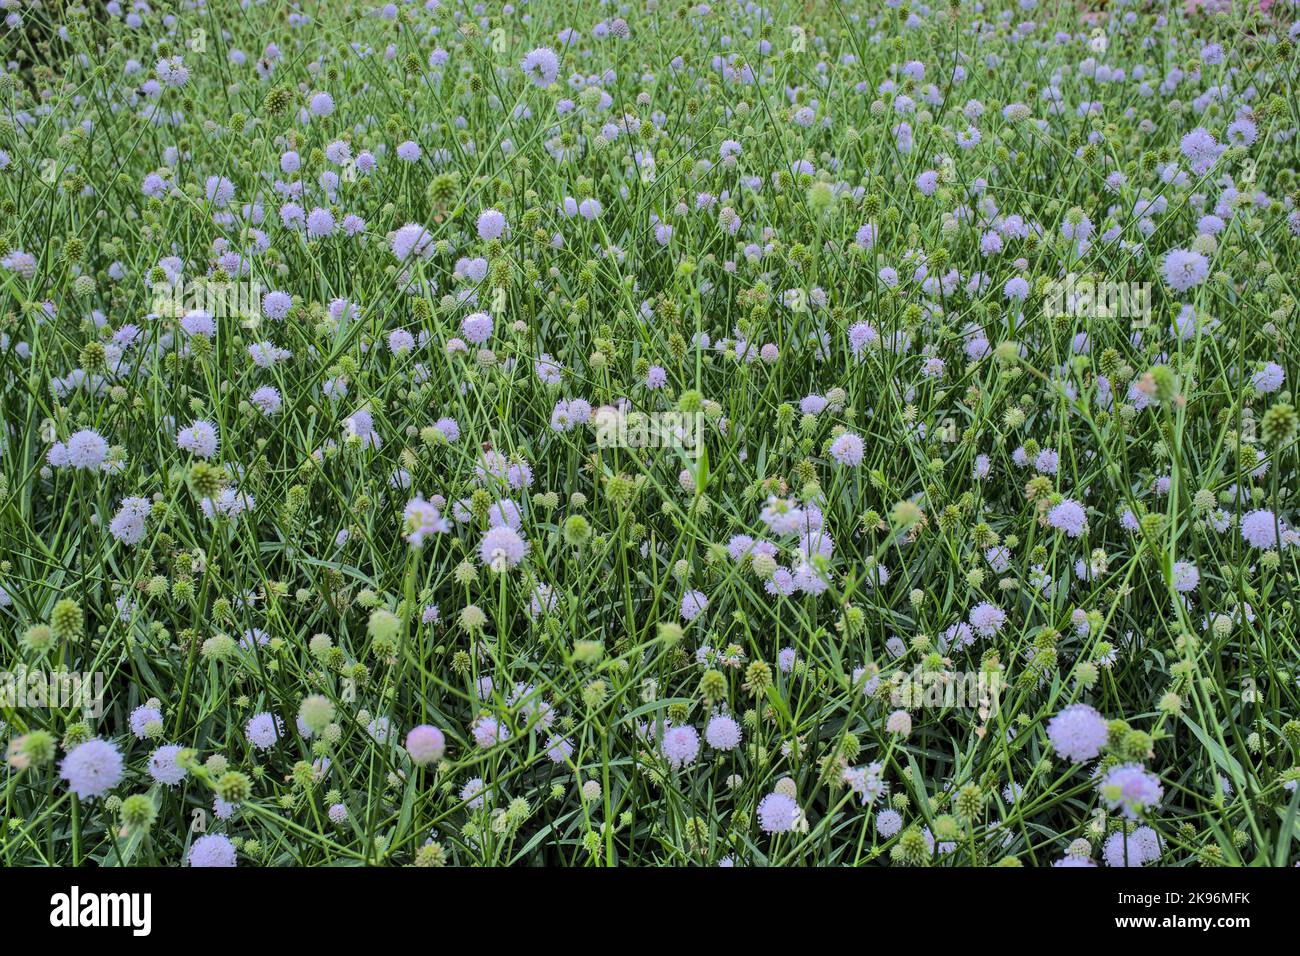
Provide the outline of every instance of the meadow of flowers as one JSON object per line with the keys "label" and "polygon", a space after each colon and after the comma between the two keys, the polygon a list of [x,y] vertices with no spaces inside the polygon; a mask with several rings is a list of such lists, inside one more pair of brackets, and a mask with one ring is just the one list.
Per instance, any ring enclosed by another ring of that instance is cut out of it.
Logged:
{"label": "meadow of flowers", "polygon": [[0,0],[0,803],[0,859],[5,865],[1280,866],[1300,861],[1300,627],[1296,626],[1297,290],[1300,274],[1299,6],[1277,3],[829,0],[801,3],[558,0],[292,3],[269,0],[61,4]]}

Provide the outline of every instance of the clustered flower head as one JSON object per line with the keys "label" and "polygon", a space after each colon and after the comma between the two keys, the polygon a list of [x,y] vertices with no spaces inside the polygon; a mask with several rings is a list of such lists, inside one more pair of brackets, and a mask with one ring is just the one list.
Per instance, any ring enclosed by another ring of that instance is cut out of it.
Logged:
{"label": "clustered flower head", "polygon": [[1082,763],[1096,758],[1108,740],[1109,730],[1106,720],[1092,707],[1086,704],[1073,704],[1061,710],[1048,722],[1047,731],[1050,742],[1058,755],[1075,763]]}
{"label": "clustered flower head", "polygon": [[[1300,784],[1300,726],[1291,656],[1300,422],[1295,391],[1300,205],[1293,84],[1297,4],[1040,4],[800,4],[798,15],[739,4],[496,4],[466,13],[453,4],[155,4],[109,0],[32,46],[49,64],[8,56],[0,72],[0,400],[0,648],[16,701],[0,686],[6,863],[133,862],[157,866],[663,863],[1085,866],[1295,863],[1298,852],[1273,819]],[[23,39],[41,6],[6,0],[6,34]]]}

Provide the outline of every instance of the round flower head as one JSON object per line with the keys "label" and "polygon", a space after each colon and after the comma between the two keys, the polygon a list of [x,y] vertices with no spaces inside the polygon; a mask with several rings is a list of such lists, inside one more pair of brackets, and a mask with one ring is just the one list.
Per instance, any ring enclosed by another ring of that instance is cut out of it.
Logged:
{"label": "round flower head", "polygon": [[210,459],[216,454],[219,444],[218,434],[215,425],[205,420],[199,420],[180,430],[177,435],[176,441],[179,448],[201,458]]}
{"label": "round flower head", "polygon": [[149,735],[149,726],[156,723],[158,727],[162,727],[162,711],[147,704],[143,704],[131,712],[130,718],[125,719],[136,739],[142,740]]}
{"label": "round flower head", "polygon": [[529,546],[514,529],[506,525],[500,525],[485,532],[480,543],[479,554],[483,563],[495,571],[502,572],[517,566],[527,553]]}
{"label": "round flower head", "polygon": [[307,235],[311,238],[324,238],[330,236],[334,233],[336,224],[334,215],[330,210],[320,207],[316,207],[309,212],[306,218],[306,227]]}
{"label": "round flower head", "polygon": [[456,443],[460,436],[460,428],[458,423],[454,418],[444,417],[437,420],[433,426],[445,439],[450,444]]}
{"label": "round flower head", "polygon": [[786,794],[779,791],[775,791],[766,795],[759,803],[757,809],[758,822],[763,831],[770,834],[778,834],[792,831],[799,823],[801,812],[795,800]]}
{"label": "round flower head", "polygon": [[317,92],[311,98],[309,102],[309,108],[312,115],[318,117],[327,117],[333,113],[335,106],[334,100],[330,94],[326,92]]}
{"label": "round flower head", "polygon": [[1179,293],[1185,292],[1204,281],[1209,271],[1209,260],[1199,252],[1177,249],[1170,252],[1166,257],[1163,264],[1164,277],[1170,288]]}
{"label": "round flower head", "polygon": [[395,258],[402,263],[414,256],[426,258],[432,255],[434,248],[433,238],[424,227],[418,224],[410,223],[399,228],[393,235],[391,242],[391,250]]}
{"label": "round flower head", "polygon": [[83,470],[99,469],[107,457],[109,449],[107,441],[94,430],[84,429],[73,433],[66,442],[57,443],[52,447],[48,457],[49,463],[58,467],[68,467]]}
{"label": "round flower head", "polygon": [[279,718],[269,713],[264,712],[256,715],[248,721],[245,730],[248,741],[260,750],[266,750],[275,744],[283,732],[283,725]]}
{"label": "round flower head", "polygon": [[899,709],[890,713],[886,720],[886,731],[892,734],[897,734],[905,737],[911,734],[913,721],[910,714],[905,710]]}
{"label": "round flower head", "polygon": [[1270,394],[1280,389],[1285,379],[1285,369],[1276,362],[1268,362],[1252,376],[1252,384],[1258,394]]}
{"label": "round flower head", "polygon": [[1172,573],[1175,590],[1181,593],[1189,593],[1195,591],[1200,581],[1200,571],[1194,563],[1180,561],[1173,564]]}
{"label": "round flower head", "polygon": [[180,325],[187,335],[195,337],[211,338],[216,333],[216,324],[213,316],[201,309],[188,311],[182,318]]}
{"label": "round flower head", "polygon": [[1086,510],[1079,502],[1067,498],[1049,510],[1047,516],[1049,524],[1054,528],[1064,532],[1067,536],[1072,538],[1080,536],[1087,528]]}
{"label": "round flower head", "polygon": [[1278,528],[1279,524],[1274,513],[1268,510],[1262,509],[1252,511],[1243,516],[1241,520],[1241,533],[1244,540],[1253,547],[1261,549],[1270,549],[1276,547],[1278,539]]}
{"label": "round flower head", "polygon": [[969,615],[969,623],[973,630],[981,637],[993,637],[1001,630],[1006,620],[1006,613],[996,606],[986,602],[982,602],[972,609]]}
{"label": "round flower head", "polygon": [[699,736],[694,727],[689,725],[669,727],[664,733],[662,747],[665,756],[674,770],[693,763],[699,753]]}
{"label": "round flower head", "polygon": [[477,230],[480,238],[485,241],[489,241],[501,238],[506,228],[506,220],[504,215],[496,209],[487,209],[480,214],[477,220]]}
{"label": "round flower head", "polygon": [[489,314],[482,312],[476,312],[466,316],[462,321],[461,330],[466,340],[476,345],[484,345],[492,335],[494,325],[493,320]]}
{"label": "round flower head", "polygon": [[1102,849],[1102,856],[1108,866],[1115,867],[1132,866],[1142,866],[1159,860],[1162,850],[1159,836],[1151,827],[1142,826],[1127,834],[1123,831],[1117,830],[1108,837]]}
{"label": "round flower head", "polygon": [[426,539],[431,535],[446,533],[450,530],[450,525],[442,516],[439,508],[434,504],[421,498],[416,498],[408,502],[403,512],[403,526],[407,540],[415,548],[422,547]]}
{"label": "round flower head", "polygon": [[466,782],[459,792],[460,799],[466,802],[468,809],[478,809],[484,806],[486,801],[491,797],[490,791],[486,791],[484,782],[481,778],[475,777]]}
{"label": "round flower head", "polygon": [[549,87],[556,81],[559,71],[559,61],[553,50],[548,47],[540,47],[531,51],[524,56],[520,64],[521,69],[528,78],[537,86],[541,88]]}
{"label": "round flower head", "polygon": [[708,606],[708,599],[701,591],[693,590],[687,592],[682,599],[680,610],[682,618],[687,621],[694,621]]}
{"label": "round flower head", "polygon": [[98,737],[78,745],[67,754],[60,766],[60,777],[67,782],[69,789],[81,799],[85,800],[103,796],[120,782],[123,776],[123,758],[115,745]]}
{"label": "round flower head", "polygon": [[830,450],[832,457],[841,465],[856,467],[862,464],[864,453],[864,443],[861,437],[851,432],[845,432],[833,441]]}
{"label": "round flower head", "polygon": [[200,837],[191,845],[188,860],[191,867],[236,867],[236,851],[229,838],[221,834],[209,834]]}
{"label": "round flower head", "polygon": [[224,208],[233,200],[235,193],[235,186],[228,178],[217,176],[208,176],[205,182],[205,195],[215,208]]}
{"label": "round flower head", "polygon": [[903,822],[901,815],[897,811],[887,808],[876,815],[875,824],[877,832],[883,837],[887,839],[895,835],[901,830]]}
{"label": "round flower head", "polygon": [[1096,758],[1109,737],[1107,722],[1098,711],[1086,704],[1074,704],[1058,712],[1048,723],[1047,731],[1050,742],[1058,755],[1078,764]]}
{"label": "round flower head", "polygon": [[446,740],[442,731],[432,725],[420,725],[413,728],[408,734],[406,741],[406,748],[412,759],[417,765],[423,765],[440,761],[445,751]]}
{"label": "round flower head", "polygon": [[252,392],[249,397],[250,403],[266,416],[271,416],[280,411],[283,401],[279,390],[270,385],[260,387]]}
{"label": "round flower head", "polygon": [[390,333],[388,341],[390,352],[395,355],[402,355],[415,349],[416,341],[413,335],[405,329],[396,329]]}
{"label": "round flower head", "polygon": [[509,738],[509,729],[498,720],[488,715],[480,715],[473,723],[470,729],[477,745],[481,748],[486,749],[503,742]]}
{"label": "round flower head", "polygon": [[520,530],[522,523],[522,514],[517,503],[509,499],[502,499],[493,504],[488,511],[489,524],[492,528],[503,526],[508,527],[516,531]]}
{"label": "round flower head", "polygon": [[149,774],[157,782],[167,786],[173,786],[183,781],[188,771],[177,763],[177,758],[182,749],[179,745],[166,745],[156,749],[150,757],[149,762]]}
{"label": "round flower head", "polygon": [[128,545],[136,545],[142,541],[146,532],[145,519],[151,509],[147,499],[136,497],[124,498],[119,509],[110,522],[109,531],[116,539]]}
{"label": "round flower head", "polygon": [[1102,798],[1111,810],[1119,809],[1128,819],[1138,819],[1140,815],[1157,805],[1163,797],[1163,788],[1157,776],[1144,769],[1140,764],[1130,763],[1114,767],[1105,775],[1098,788]]}
{"label": "round flower head", "polygon": [[718,750],[728,751],[734,749],[741,743],[742,733],[739,724],[729,715],[717,714],[710,718],[705,731],[705,740],[712,747]]}

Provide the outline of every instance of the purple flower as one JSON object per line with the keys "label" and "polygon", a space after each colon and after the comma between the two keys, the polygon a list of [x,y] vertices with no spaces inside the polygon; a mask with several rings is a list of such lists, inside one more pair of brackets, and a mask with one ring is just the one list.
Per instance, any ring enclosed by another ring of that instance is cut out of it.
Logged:
{"label": "purple flower", "polygon": [[1265,508],[1248,512],[1241,520],[1241,531],[1243,539],[1253,547],[1263,549],[1270,549],[1276,546],[1278,539],[1278,522],[1273,512]]}
{"label": "purple flower", "polygon": [[1209,262],[1204,255],[1188,250],[1175,249],[1168,253],[1163,264],[1164,277],[1168,285],[1175,291],[1180,293],[1185,292],[1204,281],[1209,272]]}
{"label": "purple flower", "polygon": [[1143,826],[1136,828],[1130,835],[1119,829],[1108,837],[1103,846],[1102,856],[1108,866],[1114,867],[1133,866],[1141,866],[1156,861],[1161,857],[1162,849],[1159,838],[1151,827]]}
{"label": "purple flower", "polygon": [[1107,722],[1096,709],[1086,704],[1074,704],[1063,709],[1052,718],[1047,727],[1048,738],[1057,754],[1076,763],[1086,762],[1095,758],[1107,741],[1109,732]]}
{"label": "purple flower", "polygon": [[852,355],[856,358],[861,358],[866,348],[879,340],[879,336],[876,330],[868,322],[862,321],[851,326],[848,331],[849,344]]}
{"label": "purple flower", "polygon": [[1194,563],[1181,561],[1174,564],[1172,570],[1173,584],[1176,591],[1180,593],[1189,593],[1196,590],[1199,583],[1199,570]]}
{"label": "purple flower", "polygon": [[425,724],[414,727],[409,733],[406,740],[406,748],[412,759],[417,765],[423,765],[435,762],[441,759],[444,753],[446,744],[445,737],[442,731],[436,727]]}
{"label": "purple flower", "polygon": [[447,533],[450,529],[448,522],[442,516],[438,506],[422,498],[417,497],[408,502],[403,512],[403,526],[407,540],[414,548],[421,548],[428,537],[435,534]]}
{"label": "purple flower", "polygon": [[162,713],[157,707],[146,704],[142,704],[133,710],[128,719],[129,726],[133,734],[139,739],[144,739],[148,736],[149,726],[154,723],[161,724],[162,720]]}
{"label": "purple flower", "polygon": [[335,219],[333,214],[330,210],[320,207],[316,207],[311,210],[306,219],[307,234],[311,238],[323,238],[333,235],[335,228]]}
{"label": "purple flower", "polygon": [[487,749],[508,739],[510,735],[508,728],[495,718],[488,715],[482,715],[474,720],[470,729],[477,745],[483,749]]}
{"label": "purple flower", "polygon": [[281,719],[270,713],[264,712],[256,715],[247,722],[245,732],[248,741],[259,750],[265,750],[274,745],[283,733],[283,724]]}
{"label": "purple flower", "polygon": [[1068,537],[1074,538],[1080,536],[1087,528],[1086,512],[1082,504],[1072,499],[1066,498],[1048,511],[1047,518],[1050,525],[1057,530],[1064,531]]}
{"label": "purple flower", "polygon": [[1212,134],[1202,127],[1198,127],[1182,137],[1180,144],[1181,151],[1188,160],[1193,172],[1198,176],[1204,176],[1216,162],[1225,147],[1219,144]]}
{"label": "purple flower", "polygon": [[869,251],[875,244],[878,232],[876,225],[873,223],[866,223],[856,231],[854,244],[863,251]]}
{"label": "purple flower", "polygon": [[269,319],[276,321],[281,321],[287,316],[293,305],[293,297],[288,293],[276,290],[267,293],[262,300],[262,312]]}
{"label": "purple flower", "polygon": [[493,333],[493,320],[489,314],[484,312],[477,312],[469,314],[462,320],[461,327],[462,334],[470,342],[476,345],[482,345],[486,343]]}
{"label": "purple flower", "polygon": [[490,208],[479,214],[476,225],[479,237],[484,241],[499,239],[505,231],[507,224],[505,216],[498,210]]}
{"label": "purple flower", "polygon": [[736,748],[742,740],[742,732],[738,723],[730,715],[716,714],[709,720],[705,730],[705,740],[712,747],[719,750],[728,751]]}
{"label": "purple flower", "polygon": [[103,796],[120,782],[123,776],[123,758],[115,745],[98,737],[78,745],[67,754],[60,766],[60,777],[67,781],[69,789],[81,799],[91,799]]}
{"label": "purple flower", "polygon": [[51,465],[86,470],[98,469],[107,456],[109,448],[107,441],[94,430],[84,429],[71,435],[66,443],[59,442],[52,447],[47,457]]}
{"label": "purple flower", "polygon": [[249,400],[264,415],[268,416],[276,414],[282,408],[282,399],[278,390],[272,386],[261,386],[250,395]]}
{"label": "purple flower", "polygon": [[391,250],[396,259],[403,262],[413,255],[428,258],[433,252],[433,238],[423,226],[413,223],[408,223],[400,228],[394,233],[391,244]]}
{"label": "purple flower", "polygon": [[1258,394],[1267,394],[1277,391],[1282,385],[1285,379],[1285,371],[1282,366],[1274,362],[1268,362],[1252,376],[1252,384]]}
{"label": "purple flower", "polygon": [[151,508],[149,500],[141,497],[129,497],[123,499],[119,509],[111,521],[109,527],[110,533],[118,540],[127,545],[134,546],[142,541],[146,532],[145,519]]}
{"label": "purple flower", "polygon": [[1131,763],[1114,767],[1105,776],[1099,786],[1100,795],[1111,810],[1120,809],[1127,818],[1136,820],[1144,812],[1158,804],[1163,796],[1163,788],[1157,776],[1144,769],[1140,764]]}
{"label": "purple flower", "polygon": [[236,852],[234,846],[227,837],[221,834],[208,834],[195,840],[191,847],[188,858],[191,867],[236,867]]}
{"label": "purple flower", "polygon": [[155,749],[149,760],[149,774],[157,782],[167,786],[174,786],[183,781],[188,771],[177,763],[177,758],[182,749],[179,745],[166,745]]}
{"label": "purple flower", "polygon": [[1006,620],[1006,614],[1003,610],[988,602],[982,602],[970,611],[968,618],[971,626],[979,636],[988,638],[996,635],[1004,625]]}
{"label": "purple flower", "polygon": [[690,725],[684,725],[668,728],[663,734],[662,751],[674,770],[693,763],[699,753],[699,737],[694,727]]}
{"label": "purple flower", "polygon": [[529,546],[514,529],[507,525],[500,525],[487,530],[480,541],[479,554],[483,564],[498,572],[503,572],[518,565],[527,553]]}
{"label": "purple flower", "polygon": [[208,176],[205,182],[205,195],[215,208],[224,208],[233,200],[235,193],[235,186],[228,178],[219,176]]}
{"label": "purple flower", "polygon": [[876,815],[875,825],[878,833],[883,837],[887,839],[897,834],[902,828],[902,817],[896,810],[883,810]]}
{"label": "purple flower", "polygon": [[682,598],[680,610],[681,616],[687,621],[694,621],[708,606],[708,599],[701,591],[693,590],[687,592]]}
{"label": "purple flower", "polygon": [[520,64],[521,69],[524,73],[537,87],[544,88],[551,86],[557,80],[559,69],[559,62],[555,52],[548,47],[540,47],[531,51],[524,56]]}
{"label": "purple flower", "polygon": [[861,437],[852,432],[845,432],[833,441],[830,448],[831,456],[841,465],[856,467],[862,464],[864,454],[864,443]]}
{"label": "purple flower", "polygon": [[311,98],[309,102],[309,109],[313,116],[320,117],[327,117],[333,113],[335,106],[334,101],[331,95],[326,92],[317,92]]}
{"label": "purple flower", "polygon": [[766,795],[759,803],[757,809],[758,822],[763,831],[770,834],[786,833],[794,829],[801,817],[801,812],[796,802],[789,796],[777,790]]}

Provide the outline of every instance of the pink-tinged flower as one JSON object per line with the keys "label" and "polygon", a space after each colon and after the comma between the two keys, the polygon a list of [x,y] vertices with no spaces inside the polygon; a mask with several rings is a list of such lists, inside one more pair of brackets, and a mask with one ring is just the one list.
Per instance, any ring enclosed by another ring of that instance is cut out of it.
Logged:
{"label": "pink-tinged flower", "polygon": [[409,730],[406,742],[406,748],[413,761],[419,766],[440,761],[445,751],[446,742],[444,733],[433,725],[421,724]]}
{"label": "pink-tinged flower", "polygon": [[760,802],[757,809],[758,822],[763,831],[770,834],[778,834],[793,831],[801,819],[801,812],[796,802],[783,792],[775,791],[766,795]]}
{"label": "pink-tinged flower", "polygon": [[699,737],[694,727],[689,725],[669,727],[663,734],[662,751],[674,770],[693,763],[699,753]]}

